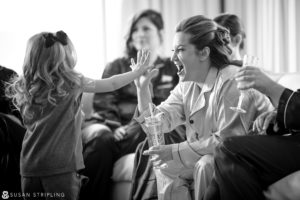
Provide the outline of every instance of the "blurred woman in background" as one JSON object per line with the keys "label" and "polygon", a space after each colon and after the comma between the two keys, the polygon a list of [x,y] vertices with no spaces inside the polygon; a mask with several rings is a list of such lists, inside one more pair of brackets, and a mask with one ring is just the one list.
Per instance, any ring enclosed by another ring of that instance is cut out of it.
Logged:
{"label": "blurred woman in background", "polygon": [[[132,83],[113,92],[103,93],[95,95],[93,105],[95,113],[91,118],[87,120],[83,128],[84,154],[85,167],[83,174],[89,177],[89,181],[83,190],[81,195],[82,199],[109,199],[112,172],[115,161],[124,155],[135,152],[138,144],[144,140],[146,136],[138,123],[132,119],[137,103],[136,86]],[[169,58],[162,58],[161,48],[163,41],[163,34],[164,24],[161,14],[156,11],[148,9],[137,13],[132,19],[126,39],[125,43],[126,47],[124,56],[113,61],[106,66],[103,73],[102,78],[107,78],[112,76],[130,71],[130,58],[136,59],[137,51],[141,49],[145,48],[150,50],[150,65],[154,65],[158,70],[149,87],[150,87],[153,103],[158,104],[165,99],[178,82],[177,72],[176,68]],[[143,170],[138,172],[134,172],[134,180],[138,180],[142,179],[142,183],[148,182],[156,187],[154,174],[152,174],[152,168],[148,164],[148,157],[142,157],[139,153],[136,157],[136,161]],[[178,142],[183,140],[175,129],[170,138],[165,139]],[[133,193],[139,190],[140,185],[134,181]],[[142,149],[148,149],[147,142],[144,142],[145,147],[141,146]],[[143,178],[148,176],[147,180]]]}

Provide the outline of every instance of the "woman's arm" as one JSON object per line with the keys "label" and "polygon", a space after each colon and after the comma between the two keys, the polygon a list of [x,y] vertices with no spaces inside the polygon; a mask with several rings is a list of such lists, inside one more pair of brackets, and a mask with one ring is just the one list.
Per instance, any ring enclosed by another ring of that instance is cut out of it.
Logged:
{"label": "woman's arm", "polygon": [[157,69],[153,69],[144,76],[141,76],[135,80],[135,82],[137,90],[138,108],[139,112],[141,113],[148,109],[149,105],[149,103],[152,103],[152,99],[150,91],[150,82],[153,77],[158,73],[158,71]]}

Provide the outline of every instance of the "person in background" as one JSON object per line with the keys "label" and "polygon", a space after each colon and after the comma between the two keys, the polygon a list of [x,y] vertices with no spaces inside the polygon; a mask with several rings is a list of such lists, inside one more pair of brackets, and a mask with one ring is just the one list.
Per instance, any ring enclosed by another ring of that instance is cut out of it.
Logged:
{"label": "person in background", "polygon": [[129,83],[149,69],[149,52],[146,51],[138,52],[137,64],[132,66],[132,71],[105,79],[95,80],[85,77],[74,70],[76,63],[76,53],[73,45],[66,33],[61,30],[55,33],[47,32],[42,32],[34,35],[28,40],[23,67],[23,71],[21,75],[15,78],[7,88],[6,95],[13,100],[14,104],[20,111],[26,130],[22,145],[20,161],[20,168],[22,192],[31,194],[29,199],[34,198],[34,193],[48,193],[62,195],[55,198],[78,199],[82,178],[77,172],[84,168],[82,152],[81,127],[83,115],[81,107],[81,97],[83,92],[107,92],[115,90]]}
{"label": "person in background", "polygon": [[299,122],[300,114],[300,90],[294,91],[284,87],[271,79],[258,68],[249,66],[250,67],[241,68],[236,75],[236,80],[239,82],[243,81],[239,88],[242,89],[248,89],[253,88],[267,95],[271,100],[276,109],[262,114],[256,120],[253,126],[253,130],[259,132],[266,132],[267,135],[232,137],[225,139],[216,149],[214,157],[215,163],[215,175],[205,195],[205,200],[238,200],[242,199],[247,200],[262,200],[266,198],[263,191],[267,189],[269,185],[290,174],[300,169],[300,133],[300,126]]}
{"label": "person in background", "polygon": [[[177,67],[180,81],[167,99],[152,110],[154,114],[162,111],[162,126],[163,132],[168,132],[182,124],[186,124],[186,133],[187,141],[174,144],[152,147],[143,154],[147,155],[157,155],[152,160],[156,167],[164,163],[168,164],[166,168],[161,169],[162,175],[174,181],[162,190],[161,196],[165,199],[201,199],[211,180],[214,172],[213,165],[213,152],[218,143],[227,137],[247,134],[252,122],[260,114],[273,108],[267,97],[256,91],[247,93],[242,106],[248,109],[244,115],[233,111],[229,108],[237,105],[239,93],[236,82],[233,77],[239,68],[230,64],[230,57],[231,50],[228,46],[230,40],[228,30],[220,26],[212,20],[201,15],[197,15],[183,20],[177,25],[173,43],[174,49],[172,60]],[[144,125],[145,117],[150,116],[149,105],[152,101],[149,89],[150,80],[155,74],[155,69],[145,76],[134,81],[137,86],[138,102],[138,111],[136,114],[135,119],[147,130]],[[194,190],[194,194],[189,193]]]}
{"label": "person in background", "polygon": [[16,72],[6,67],[0,66],[0,130],[0,185],[1,191],[17,192],[21,192],[21,187],[20,166],[20,156],[22,141],[26,131],[22,124],[21,116],[19,112],[13,104],[11,100],[5,96],[5,89],[7,84],[13,77],[18,76]]}
{"label": "person in background", "polygon": [[[137,103],[136,86],[132,83],[115,91],[99,94],[95,94],[93,105],[95,113],[86,121],[83,129],[84,155],[85,168],[82,172],[85,176],[89,177],[89,181],[86,186],[82,190],[80,195],[82,199],[109,199],[110,195],[111,177],[114,164],[116,160],[124,155],[135,152],[138,144],[144,141],[140,146],[141,151],[148,148],[148,144],[145,140],[146,135],[137,122],[132,119]],[[132,19],[126,39],[126,47],[124,56],[113,61],[106,66],[103,73],[102,78],[107,78],[114,75],[130,71],[130,57],[136,58],[136,52],[143,48],[149,49],[151,51],[149,64],[154,66],[158,70],[149,86],[154,104],[158,104],[167,98],[170,92],[178,82],[177,71],[173,63],[167,58],[162,57],[161,49],[163,42],[163,34],[164,24],[161,14],[154,10],[146,9],[136,14]],[[138,152],[135,158],[139,171],[135,171],[133,176],[133,194],[139,199],[145,185],[156,189],[155,177],[152,171],[152,167],[148,163],[148,157],[142,155]],[[171,137],[166,137],[166,141],[171,142],[175,141],[179,142],[184,140],[180,134],[181,126],[172,132]],[[152,192],[152,189],[147,190]]]}
{"label": "person in background", "polygon": [[[230,33],[230,41],[229,45],[232,50],[231,59],[232,59],[232,63],[238,66],[242,66],[243,64],[243,56],[245,53],[245,47],[246,35],[245,31],[244,26],[241,20],[238,16],[233,14],[225,13],[226,14],[221,14],[214,18],[214,21],[218,23],[220,25],[228,29]],[[269,70],[264,70],[264,73],[268,75],[272,80],[277,81],[286,73],[273,72]]]}
{"label": "person in background", "polygon": [[20,120],[22,120],[19,112],[15,107],[10,99],[6,97],[5,92],[6,85],[13,77],[17,76],[17,73],[11,69],[5,67],[0,65],[0,105],[1,105],[0,110],[1,113],[10,114],[11,114],[16,117]]}
{"label": "person in background", "polygon": [[[245,42],[246,36],[243,24],[239,17],[233,14],[221,14],[216,17],[212,19],[220,25],[228,29],[230,34],[230,41],[229,45],[232,51],[230,58],[234,61],[241,61],[245,45]],[[240,65],[242,64],[241,62]]]}

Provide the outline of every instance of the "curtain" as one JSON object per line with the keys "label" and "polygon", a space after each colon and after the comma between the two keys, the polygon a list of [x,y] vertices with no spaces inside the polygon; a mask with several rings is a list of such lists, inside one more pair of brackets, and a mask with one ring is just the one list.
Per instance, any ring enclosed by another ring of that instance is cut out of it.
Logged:
{"label": "curtain", "polygon": [[[105,16],[106,26],[104,29],[106,30],[105,62],[112,60],[119,56],[122,56],[124,48],[124,37],[128,28],[129,19],[137,12],[144,9],[150,8],[161,12],[165,23],[165,29],[164,42],[162,50],[162,54],[166,56],[171,56],[172,43],[175,26],[181,20],[187,17],[199,14],[212,18],[223,12],[235,14],[239,16],[243,22],[247,36],[246,41],[245,52],[260,58],[260,66],[267,70],[275,72],[300,72],[300,42],[297,38],[300,32],[300,11],[300,0],[217,0],[119,0],[120,4],[117,5],[115,1],[105,0],[106,4],[111,4],[104,7],[109,14]],[[112,22],[113,15],[116,19]]]}
{"label": "curtain", "polygon": [[296,38],[299,35],[300,21],[299,11],[300,7],[300,1],[296,0],[253,0],[249,1],[243,0],[224,0],[224,5],[225,12],[237,14],[241,18],[244,23],[246,34],[247,35],[245,52],[252,55],[258,56],[260,60],[260,64],[264,69],[276,72],[300,72],[300,53],[299,49],[300,41]]}
{"label": "curtain", "polygon": [[105,46],[106,52],[106,56],[105,60],[109,62],[110,61],[118,57],[123,55],[125,42],[124,37],[128,30],[129,26],[129,22],[132,16],[136,13],[144,9],[153,9],[161,13],[163,17],[165,28],[164,37],[164,41],[162,49],[162,54],[169,57],[171,56],[172,42],[175,31],[175,27],[178,22],[183,19],[190,16],[200,14],[212,17],[216,15],[220,12],[220,8],[219,4],[220,0],[122,0],[116,1],[122,3],[117,5],[115,1],[105,0],[106,15],[104,31],[105,30],[106,37],[104,40],[107,41]]}
{"label": "curtain", "polygon": [[[50,31],[65,30],[71,38],[77,51],[78,57],[77,69],[85,75],[99,79],[106,64],[114,59],[123,55],[125,42],[124,37],[128,28],[129,19],[137,12],[143,9],[151,8],[161,12],[165,23],[165,30],[162,54],[169,57],[171,53],[174,30],[177,23],[187,17],[199,14],[212,18],[223,12],[237,14],[243,20],[247,35],[245,52],[260,57],[260,63],[265,69],[277,72],[300,72],[300,41],[297,37],[300,32],[300,0],[99,0],[82,1],[78,0],[54,0],[49,4],[45,5],[38,0],[13,0],[0,3],[2,10],[0,14],[1,21],[0,34],[0,56],[1,64],[20,72],[22,66],[27,38],[36,33],[43,31]],[[48,11],[56,14],[44,14]]]}

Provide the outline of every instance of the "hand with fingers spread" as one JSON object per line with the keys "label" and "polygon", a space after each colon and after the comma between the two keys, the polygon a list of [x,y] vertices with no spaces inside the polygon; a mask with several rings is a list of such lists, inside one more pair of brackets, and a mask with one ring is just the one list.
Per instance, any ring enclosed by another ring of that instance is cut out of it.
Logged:
{"label": "hand with fingers spread", "polygon": [[254,121],[252,130],[261,133],[266,133],[267,127],[268,129],[269,124],[275,124],[274,129],[275,133],[278,129],[278,127],[276,123],[277,110],[272,110],[274,111],[270,111],[263,113],[259,116],[258,116],[256,120]]}
{"label": "hand with fingers spread", "polygon": [[149,70],[143,75],[137,78],[136,78],[134,82],[138,90],[139,89],[144,89],[148,87],[149,87],[150,82],[152,79],[154,77],[158,75],[159,71],[156,67],[151,66]]}
{"label": "hand with fingers spread", "polygon": [[137,60],[136,64],[133,58],[131,58],[131,64],[130,69],[131,67],[132,71],[136,71],[141,75],[145,73],[151,66],[149,66],[150,55],[150,51],[149,50],[141,49],[143,50],[139,50],[137,54]]}
{"label": "hand with fingers spread", "polygon": [[153,146],[149,148],[150,149],[145,151],[144,150],[143,155],[149,155],[153,157],[149,160],[153,163],[154,167],[158,167],[162,165],[168,161],[173,160],[172,151],[172,146],[170,145],[161,145],[157,146]]}

